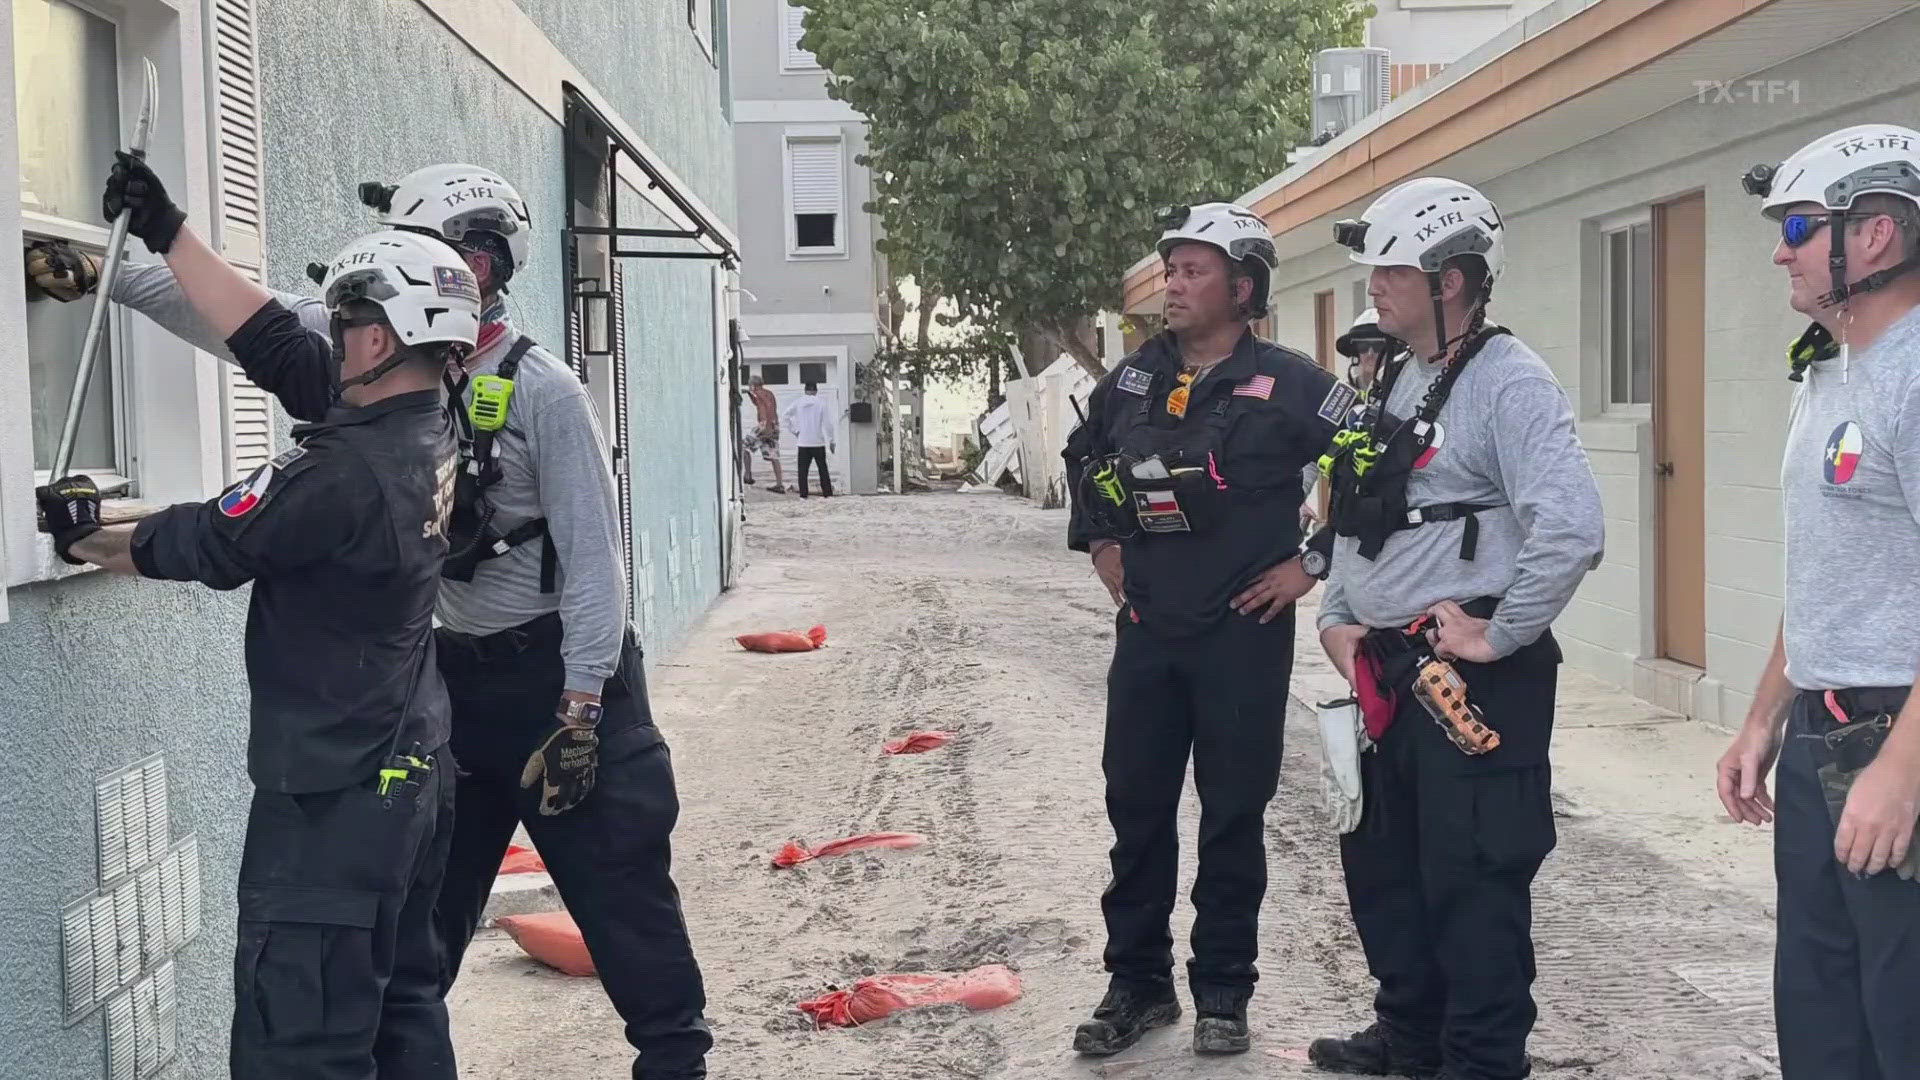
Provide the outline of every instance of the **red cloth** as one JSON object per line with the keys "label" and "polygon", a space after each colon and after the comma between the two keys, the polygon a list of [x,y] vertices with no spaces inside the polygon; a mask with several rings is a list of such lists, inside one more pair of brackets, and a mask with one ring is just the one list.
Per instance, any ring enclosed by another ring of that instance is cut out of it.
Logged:
{"label": "red cloth", "polygon": [[1020,999],[1022,991],[1019,976],[1003,965],[987,965],[967,972],[951,974],[892,974],[861,978],[849,990],[834,990],[818,998],[801,1002],[797,1008],[814,1018],[817,1026],[853,1026],[886,1017],[899,1010],[932,1004],[960,1003],[975,1011],[995,1008]]}
{"label": "red cloth", "polygon": [[546,867],[542,858],[535,850],[510,844],[499,871],[502,875],[520,873],[545,872]]}
{"label": "red cloth", "polygon": [[800,842],[789,842],[773,857],[773,864],[780,868],[789,868],[800,863],[853,851],[869,849],[904,849],[916,847],[925,843],[925,838],[919,834],[903,833],[874,833],[832,841],[816,849],[810,849]]}
{"label": "red cloth", "polygon": [[743,635],[735,639],[742,648],[752,651],[768,653],[806,652],[825,647],[827,632],[825,626],[817,625],[804,634],[788,631]]}
{"label": "red cloth", "polygon": [[920,731],[886,743],[883,748],[887,754],[917,754],[944,746],[954,738],[954,733],[941,731]]}
{"label": "red cloth", "polygon": [[1391,688],[1383,687],[1379,664],[1366,649],[1364,643],[1355,651],[1355,695],[1361,707],[1364,725],[1370,738],[1377,742],[1392,725],[1397,704],[1397,696]]}

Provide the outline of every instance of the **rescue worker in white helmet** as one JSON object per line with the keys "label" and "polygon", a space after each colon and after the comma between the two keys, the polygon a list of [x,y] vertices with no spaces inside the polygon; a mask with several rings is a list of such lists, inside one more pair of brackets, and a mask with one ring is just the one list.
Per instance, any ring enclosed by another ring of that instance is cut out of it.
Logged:
{"label": "rescue worker in white helmet", "polygon": [[322,281],[327,333],[303,326],[292,310],[208,249],[143,160],[122,153],[107,186],[103,210],[108,221],[128,210],[131,234],[165,258],[197,317],[258,385],[300,407],[310,421],[292,430],[295,445],[206,503],[172,506],[133,525],[101,526],[98,488],[86,477],[65,477],[40,490],[40,502],[60,557],[126,573],[229,590],[252,583],[245,646],[251,705],[246,767],[254,788],[240,867],[230,1069],[236,1080],[298,1077],[310,1080],[455,1080],[431,916],[452,837],[453,763],[445,752],[450,730],[448,695],[436,668],[432,623],[457,459],[442,395],[442,372],[472,351],[479,329],[480,290],[472,272],[446,243],[414,234],[386,230],[355,240],[332,259]]}
{"label": "rescue worker in white helmet", "polygon": [[[668,749],[649,710],[640,645],[626,618],[627,582],[616,495],[601,429],[581,381],[564,362],[514,329],[505,305],[506,286],[531,259],[531,215],[521,195],[496,172],[464,163],[422,167],[393,184],[362,183],[358,195],[386,227],[437,238],[456,248],[479,281],[483,312],[476,350],[450,374],[461,459],[438,604],[437,657],[450,694],[460,813],[434,919],[446,956],[441,991],[451,988],[516,825],[524,824],[599,965],[600,979],[637,1053],[632,1075],[647,1080],[703,1078],[712,1036],[704,1015],[704,987],[670,869],[670,841],[679,806]],[[114,297],[202,348],[223,355],[221,343],[194,314],[164,268],[128,267],[115,284]],[[304,372],[305,395],[280,393],[297,419],[320,407],[321,372]],[[317,301],[284,294],[278,298],[310,327],[325,323]]]}
{"label": "rescue worker in white helmet", "polygon": [[1332,1072],[1437,1076],[1450,1080],[1515,1080],[1528,1074],[1527,1040],[1534,1021],[1530,883],[1555,842],[1548,757],[1559,649],[1549,629],[1603,549],[1604,525],[1597,484],[1575,434],[1571,406],[1547,364],[1503,327],[1486,325],[1486,308],[1504,263],[1505,227],[1494,204],[1468,184],[1422,177],[1380,195],[1359,220],[1338,222],[1334,235],[1369,272],[1378,329],[1408,347],[1382,364],[1376,385],[1325,458],[1331,481],[1332,568],[1319,619],[1323,647],[1358,699],[1343,730],[1358,745],[1344,747],[1361,813],[1338,820],[1350,909],[1377,985],[1373,1024],[1349,1037],[1317,1039],[1308,1050],[1313,1065]]}
{"label": "rescue worker in white helmet", "polygon": [[1386,361],[1397,356],[1406,346],[1379,328],[1377,309],[1369,308],[1360,313],[1351,327],[1335,340],[1336,351],[1349,359],[1348,381],[1364,394],[1377,384],[1379,370]]}
{"label": "rescue worker in white helmet", "polygon": [[[1743,726],[1717,767],[1717,794],[1735,821],[1773,825],[1778,893],[1775,1006],[1782,1080],[1879,1080],[1920,1075],[1920,867],[1920,699],[1912,695],[1920,649],[1912,615],[1920,599],[1920,354],[1920,144],[1920,131],[1890,124],[1865,124],[1822,135],[1780,163],[1754,166],[1743,182],[1780,233],[1771,260],[1788,274],[1790,306],[1812,322],[1788,350],[1789,378],[1795,381],[1782,469],[1786,581],[1782,625]],[[1778,760],[1772,797],[1765,778]]]}
{"label": "rescue worker in white helmet", "polygon": [[1355,394],[1303,355],[1256,338],[1249,323],[1265,314],[1276,248],[1262,219],[1239,205],[1215,203],[1164,211],[1158,248],[1166,274],[1165,331],[1124,360],[1092,390],[1085,419],[1069,438],[1064,455],[1074,485],[1068,547],[1089,553],[1117,608],[1103,756],[1107,807],[1114,834],[1111,883],[1102,898],[1110,990],[1073,1040],[1081,1054],[1112,1055],[1179,1017],[1170,928],[1178,867],[1177,812],[1190,755],[1202,807],[1189,987],[1197,1014],[1193,1045],[1197,1053],[1236,1053],[1250,1048],[1246,1006],[1256,983],[1257,924],[1267,881],[1262,815],[1277,786],[1292,652],[1295,601],[1313,586],[1298,560],[1302,474],[1331,436]]}

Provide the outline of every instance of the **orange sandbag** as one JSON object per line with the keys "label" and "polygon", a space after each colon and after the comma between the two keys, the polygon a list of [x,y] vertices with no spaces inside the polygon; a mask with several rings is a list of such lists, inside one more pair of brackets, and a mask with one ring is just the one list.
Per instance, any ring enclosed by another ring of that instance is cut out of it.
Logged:
{"label": "orange sandbag", "polygon": [[935,1004],[960,1003],[975,1011],[995,1008],[1020,999],[1022,991],[1019,976],[1003,965],[994,964],[955,974],[890,974],[859,979],[850,990],[834,990],[818,998],[799,1003],[798,1008],[813,1018],[817,1026],[853,1026],[883,1018],[902,1009]]}
{"label": "orange sandbag", "polygon": [[565,974],[582,977],[596,975],[596,968],[577,925],[566,911],[500,917],[497,922],[529,956]]}
{"label": "orange sandbag", "polygon": [[546,866],[543,859],[535,850],[515,845],[510,845],[499,871],[501,875],[521,873],[545,872]]}
{"label": "orange sandbag", "polygon": [[750,651],[769,653],[780,653],[813,651],[825,646],[827,635],[825,626],[817,625],[804,634],[788,631],[743,635],[735,639],[742,647]]}
{"label": "orange sandbag", "polygon": [[832,841],[812,850],[798,842],[789,842],[773,857],[773,864],[780,868],[789,868],[803,862],[865,849],[906,849],[922,845],[926,841],[922,835],[908,833],[873,833]]}
{"label": "orange sandbag", "polygon": [[905,737],[887,742],[884,747],[886,753],[895,755],[904,754],[917,754],[943,746],[954,737],[953,733],[941,731],[924,731],[913,733]]}

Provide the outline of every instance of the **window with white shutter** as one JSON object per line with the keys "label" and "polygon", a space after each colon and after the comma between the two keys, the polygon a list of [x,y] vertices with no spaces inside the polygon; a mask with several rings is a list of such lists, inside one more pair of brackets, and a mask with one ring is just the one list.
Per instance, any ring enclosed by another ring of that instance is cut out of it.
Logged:
{"label": "window with white shutter", "polygon": [[804,32],[805,7],[788,5],[784,7],[783,34],[783,57],[782,70],[788,72],[805,72],[822,70],[815,56],[800,45]]}
{"label": "window with white shutter", "polygon": [[837,132],[830,136],[788,136],[786,146],[789,256],[845,255],[845,237],[844,140]]}
{"label": "window with white shutter", "polygon": [[[260,130],[254,0],[211,0],[207,8],[211,25],[210,83],[215,87],[214,173],[220,250],[227,260],[256,281],[261,278],[264,261],[264,175]],[[235,479],[267,462],[273,455],[273,409],[269,395],[251,382],[236,368],[223,364],[225,426],[228,474]]]}

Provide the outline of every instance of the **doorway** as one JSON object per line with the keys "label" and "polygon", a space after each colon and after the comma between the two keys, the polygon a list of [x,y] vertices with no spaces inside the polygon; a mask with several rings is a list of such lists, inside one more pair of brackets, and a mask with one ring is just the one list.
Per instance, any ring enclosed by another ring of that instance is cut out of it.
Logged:
{"label": "doorway", "polygon": [[1658,494],[1657,655],[1702,669],[1706,667],[1705,568],[1705,380],[1704,375],[1705,195],[1697,193],[1653,207],[1655,356],[1654,361],[1653,427]]}

